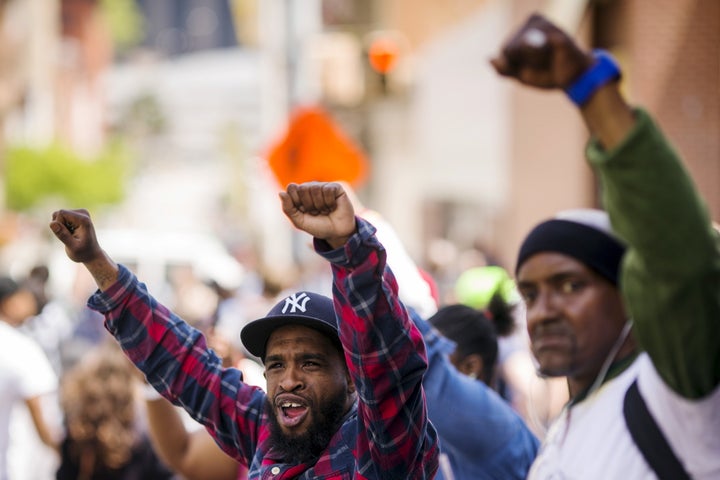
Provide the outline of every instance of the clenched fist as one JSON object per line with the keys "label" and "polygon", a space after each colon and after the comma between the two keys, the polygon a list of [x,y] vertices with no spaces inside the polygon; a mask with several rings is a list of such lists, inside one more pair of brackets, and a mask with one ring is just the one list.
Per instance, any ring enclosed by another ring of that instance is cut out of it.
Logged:
{"label": "clenched fist", "polygon": [[94,278],[99,288],[104,290],[117,280],[118,267],[107,255],[99,245],[93,224],[88,211],[84,209],[76,210],[60,210],[53,213],[49,227],[57,238],[64,244],[67,256],[74,262],[83,263]]}
{"label": "clenched fist", "polygon": [[595,62],[590,52],[583,51],[570,36],[542,16],[536,14],[531,16],[521,28],[517,30],[501,48],[500,54],[490,61],[499,74],[514,78],[526,85],[547,89],[558,88],[565,89],[571,84]]}
{"label": "clenched fist", "polygon": [[332,182],[309,182],[301,184],[289,184],[285,192],[279,192],[283,211],[295,227],[308,233],[314,237],[328,242],[332,248],[337,248],[345,244],[348,238],[356,231],[355,212],[348,196],[340,184]]}

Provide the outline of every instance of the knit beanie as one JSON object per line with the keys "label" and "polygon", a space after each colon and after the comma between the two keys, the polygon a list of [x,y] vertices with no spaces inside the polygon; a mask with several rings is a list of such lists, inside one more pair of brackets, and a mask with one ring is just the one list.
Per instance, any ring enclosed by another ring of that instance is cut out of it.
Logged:
{"label": "knit beanie", "polygon": [[553,218],[542,222],[532,229],[523,242],[520,248],[515,271],[516,275],[523,263],[533,255],[543,252],[556,252],[572,257],[595,271],[615,285],[618,285],[621,261],[625,251],[625,246],[613,233],[607,213],[603,211],[594,209],[578,209],[560,212]]}

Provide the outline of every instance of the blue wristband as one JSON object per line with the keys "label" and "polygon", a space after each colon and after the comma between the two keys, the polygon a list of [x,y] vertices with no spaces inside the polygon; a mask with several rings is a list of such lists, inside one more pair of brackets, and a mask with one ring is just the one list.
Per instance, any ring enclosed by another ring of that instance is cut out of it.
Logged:
{"label": "blue wristband", "polygon": [[574,103],[579,106],[583,106],[599,88],[612,81],[618,80],[621,76],[620,68],[614,58],[605,50],[597,49],[592,51],[596,62],[586,71],[572,84],[565,89],[565,92]]}

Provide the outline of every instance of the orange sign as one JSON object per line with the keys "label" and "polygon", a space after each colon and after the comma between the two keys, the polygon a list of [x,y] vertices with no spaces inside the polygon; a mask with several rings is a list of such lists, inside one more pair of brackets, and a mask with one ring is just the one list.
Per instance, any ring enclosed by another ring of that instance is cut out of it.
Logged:
{"label": "orange sign", "polygon": [[283,189],[288,183],[300,183],[310,181],[344,181],[355,187],[359,186],[366,178],[368,167],[368,162],[364,155],[340,130],[326,113],[318,108],[305,108],[297,110],[291,119],[287,132],[269,151],[268,158],[269,166]]}

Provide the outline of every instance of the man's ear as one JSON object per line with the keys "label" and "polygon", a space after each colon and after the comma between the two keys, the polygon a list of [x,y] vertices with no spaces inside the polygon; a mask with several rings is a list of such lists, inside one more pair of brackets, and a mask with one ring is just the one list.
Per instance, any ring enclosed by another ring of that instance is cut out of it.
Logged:
{"label": "man's ear", "polygon": [[484,363],[482,357],[478,354],[470,354],[463,358],[458,367],[458,370],[468,376],[485,381],[483,377],[483,369]]}

